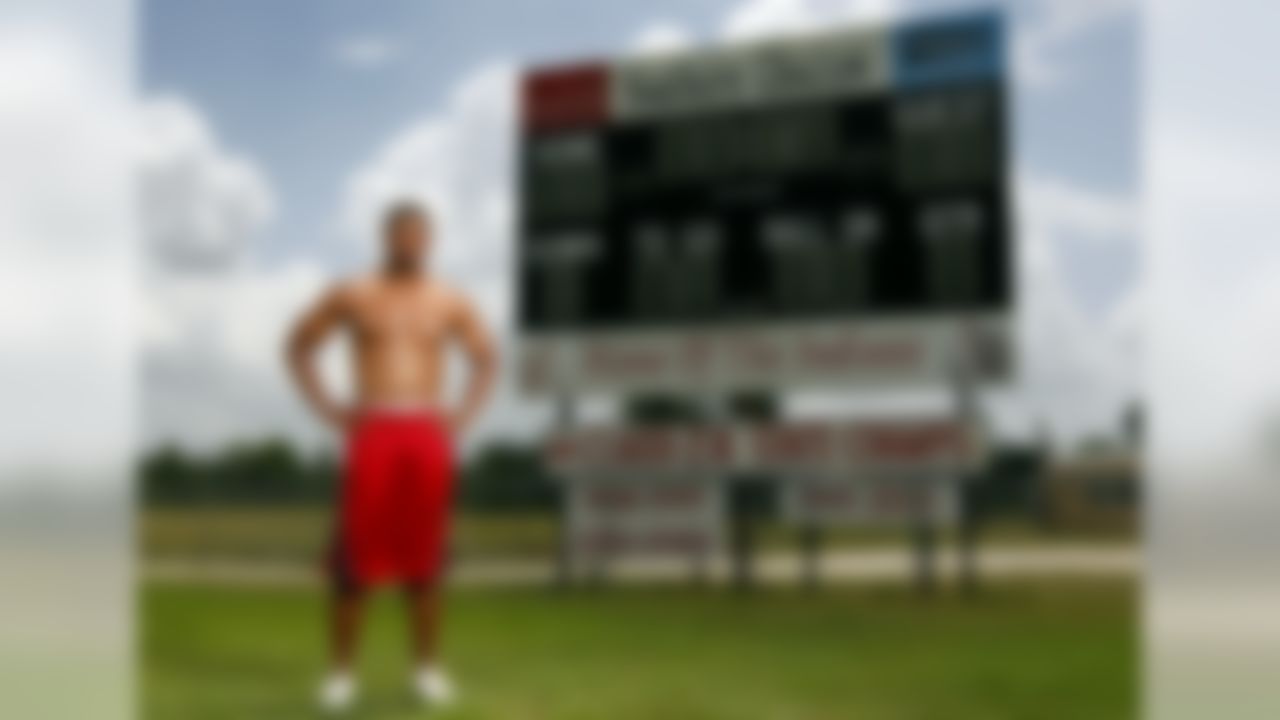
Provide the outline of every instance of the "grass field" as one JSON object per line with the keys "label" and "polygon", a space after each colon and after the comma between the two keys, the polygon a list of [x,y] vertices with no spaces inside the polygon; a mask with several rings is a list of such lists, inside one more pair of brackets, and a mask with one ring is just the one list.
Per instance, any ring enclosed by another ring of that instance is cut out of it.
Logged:
{"label": "grass field", "polygon": [[[742,719],[979,720],[1105,720],[1136,717],[1136,637],[1133,586],[1120,582],[1047,581],[994,587],[977,598],[919,598],[904,589],[885,587],[832,589],[816,595],[777,590],[744,597],[713,590],[636,588],[555,594],[545,590],[464,590],[452,594],[445,651],[465,697],[456,710],[433,714],[416,710],[404,688],[405,666],[399,607],[390,595],[375,603],[362,669],[366,684],[360,718],[454,718],[624,720]],[[143,589],[143,702],[150,720],[280,719],[313,717],[310,694],[322,665],[321,599],[308,590],[151,585]]]}

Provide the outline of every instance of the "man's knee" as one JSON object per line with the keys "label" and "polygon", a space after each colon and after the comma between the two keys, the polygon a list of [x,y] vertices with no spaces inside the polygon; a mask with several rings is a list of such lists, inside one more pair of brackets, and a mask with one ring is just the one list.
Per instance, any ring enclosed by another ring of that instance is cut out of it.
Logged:
{"label": "man's knee", "polygon": [[347,573],[336,571],[330,574],[330,589],[333,596],[344,601],[353,601],[362,599],[366,589],[353,577]]}

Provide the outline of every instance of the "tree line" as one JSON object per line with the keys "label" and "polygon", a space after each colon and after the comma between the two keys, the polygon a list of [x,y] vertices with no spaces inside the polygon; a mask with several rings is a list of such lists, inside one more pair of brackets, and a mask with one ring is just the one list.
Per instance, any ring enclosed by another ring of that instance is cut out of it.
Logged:
{"label": "tree line", "polygon": [[[150,507],[246,506],[328,504],[334,500],[341,484],[342,466],[338,457],[331,453],[305,454],[285,439],[271,438],[234,444],[216,452],[194,453],[173,445],[154,448],[141,459],[137,473],[141,502]],[[551,511],[557,507],[557,490],[536,448],[510,443],[493,443],[459,467],[457,493],[462,507],[480,511]]]}

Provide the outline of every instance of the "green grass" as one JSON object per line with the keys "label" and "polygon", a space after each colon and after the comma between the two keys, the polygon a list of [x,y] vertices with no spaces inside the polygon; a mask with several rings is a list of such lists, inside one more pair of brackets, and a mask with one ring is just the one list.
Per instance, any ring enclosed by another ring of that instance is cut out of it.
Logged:
{"label": "green grass", "polygon": [[[303,506],[281,508],[259,507],[232,508],[147,509],[141,517],[141,550],[144,557],[157,558],[260,560],[289,560],[314,562],[324,548],[331,531],[332,515],[328,508]],[[470,557],[498,557],[509,558],[548,557],[554,548],[555,524],[551,517],[533,514],[480,516],[461,514],[454,520],[454,541],[458,550]]]}
{"label": "green grass", "polygon": [[[625,720],[741,719],[980,720],[1104,720],[1136,717],[1136,628],[1133,590],[1127,582],[1047,582],[996,587],[971,600],[947,595],[924,600],[903,589],[887,587],[833,589],[814,595],[776,589],[745,597],[714,590],[644,588],[553,593],[545,590],[463,590],[451,595],[445,653],[465,696],[454,711],[432,714],[415,709],[404,688],[405,658],[400,609],[392,596],[383,596],[374,606],[361,669],[366,682],[360,718],[455,718]],[[312,687],[322,667],[321,597],[307,590],[151,585],[143,590],[144,705],[150,720],[286,719],[311,717]]]}

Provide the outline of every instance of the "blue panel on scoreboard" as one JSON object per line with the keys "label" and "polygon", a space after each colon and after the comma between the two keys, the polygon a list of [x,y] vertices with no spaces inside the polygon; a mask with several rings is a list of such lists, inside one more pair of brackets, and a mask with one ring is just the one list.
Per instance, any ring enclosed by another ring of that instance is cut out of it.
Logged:
{"label": "blue panel on scoreboard", "polygon": [[1005,43],[1002,18],[997,12],[981,12],[910,23],[894,31],[891,47],[893,84],[901,89],[913,89],[975,81],[996,79],[1003,74],[1005,63]]}

